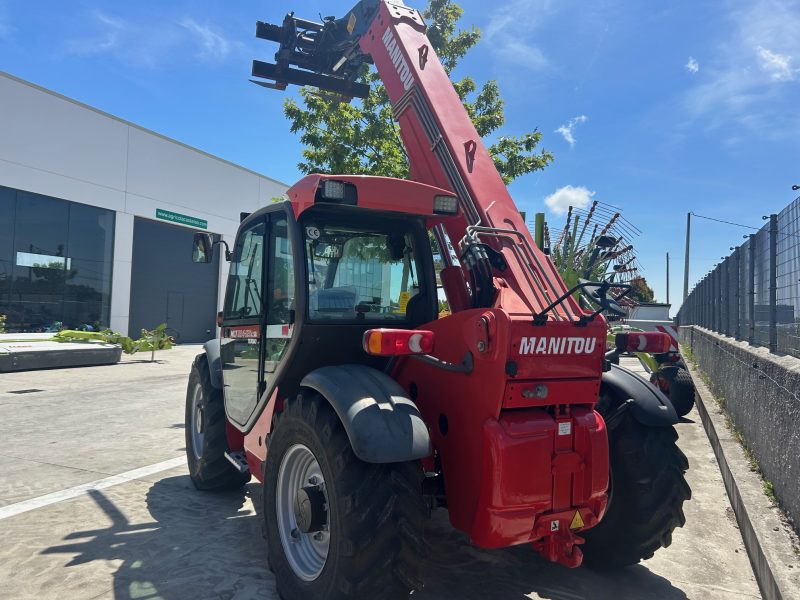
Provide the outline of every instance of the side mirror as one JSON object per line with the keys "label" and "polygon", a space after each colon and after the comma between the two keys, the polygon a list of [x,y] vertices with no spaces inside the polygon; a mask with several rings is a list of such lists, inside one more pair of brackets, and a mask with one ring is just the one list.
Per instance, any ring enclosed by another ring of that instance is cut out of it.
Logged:
{"label": "side mirror", "polygon": [[192,261],[195,263],[211,263],[213,260],[213,241],[210,234],[198,232],[194,234],[193,242]]}

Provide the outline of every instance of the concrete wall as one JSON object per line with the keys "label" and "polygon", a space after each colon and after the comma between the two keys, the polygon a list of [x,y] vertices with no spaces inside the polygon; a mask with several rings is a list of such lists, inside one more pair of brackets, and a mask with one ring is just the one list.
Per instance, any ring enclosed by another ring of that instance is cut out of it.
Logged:
{"label": "concrete wall", "polygon": [[726,411],[760,464],[764,477],[771,482],[782,507],[793,520],[796,530],[800,524],[800,358],[772,355],[768,351],[698,327],[680,327],[681,344],[692,349],[700,367],[710,377],[715,394],[724,398]]}
{"label": "concrete wall", "polygon": [[[231,244],[238,226],[240,212],[252,212],[285,193],[286,185],[24,81],[0,71],[0,185],[117,211],[111,308],[111,328],[126,333],[128,327],[134,215],[155,220],[157,208],[204,219],[208,222],[208,230],[219,234]],[[223,298],[226,273],[221,273],[219,298]]]}

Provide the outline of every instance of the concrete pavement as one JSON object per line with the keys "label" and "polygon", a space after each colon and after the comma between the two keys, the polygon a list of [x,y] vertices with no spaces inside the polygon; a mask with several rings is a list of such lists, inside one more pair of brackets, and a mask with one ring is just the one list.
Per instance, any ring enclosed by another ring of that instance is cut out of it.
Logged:
{"label": "concrete pavement", "polygon": [[[0,378],[0,566],[0,599],[80,599],[277,598],[271,573],[266,566],[266,545],[262,537],[257,484],[251,483],[244,492],[216,494],[195,492],[182,465],[184,396],[189,367],[199,348],[182,346],[157,355],[159,363],[142,362],[149,357],[126,357],[116,366],[6,374]],[[415,597],[422,599],[457,598],[647,599],[678,598],[719,599],[760,597],[722,482],[716,460],[695,411],[678,427],[681,447],[691,461],[688,477],[694,496],[685,506],[687,525],[675,533],[672,546],[639,565],[609,574],[584,569],[570,570],[545,562],[524,546],[496,552],[472,548],[461,534],[450,529],[445,511],[435,511],[431,528],[433,552],[425,570],[426,589]],[[99,481],[107,484],[86,492],[76,486]],[[122,473],[133,475],[108,480]]]}

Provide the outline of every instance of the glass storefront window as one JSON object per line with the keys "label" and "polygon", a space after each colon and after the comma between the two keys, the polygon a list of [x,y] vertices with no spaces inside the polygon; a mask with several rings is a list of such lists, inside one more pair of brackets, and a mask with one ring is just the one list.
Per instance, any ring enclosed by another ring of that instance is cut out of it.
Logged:
{"label": "glass storefront window", "polygon": [[8,332],[40,332],[64,329],[95,329],[108,327],[109,321],[115,215],[112,211],[7,188],[0,187],[0,314],[7,315],[6,328]]}

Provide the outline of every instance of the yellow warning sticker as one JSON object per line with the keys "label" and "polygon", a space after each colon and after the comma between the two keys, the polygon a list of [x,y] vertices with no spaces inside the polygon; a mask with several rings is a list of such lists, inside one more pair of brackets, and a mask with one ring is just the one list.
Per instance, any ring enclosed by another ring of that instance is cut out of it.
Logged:
{"label": "yellow warning sticker", "polygon": [[399,298],[399,313],[404,314],[406,313],[407,305],[410,299],[411,294],[407,291],[401,291]]}
{"label": "yellow warning sticker", "polygon": [[584,528],[585,524],[581,516],[580,511],[576,511],[576,512],[570,524],[570,529],[577,529]]}
{"label": "yellow warning sticker", "polygon": [[351,13],[349,17],[349,18],[347,26],[348,33],[352,33],[354,29],[357,22],[357,19],[354,13]]}

